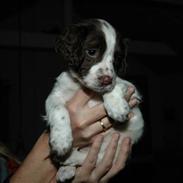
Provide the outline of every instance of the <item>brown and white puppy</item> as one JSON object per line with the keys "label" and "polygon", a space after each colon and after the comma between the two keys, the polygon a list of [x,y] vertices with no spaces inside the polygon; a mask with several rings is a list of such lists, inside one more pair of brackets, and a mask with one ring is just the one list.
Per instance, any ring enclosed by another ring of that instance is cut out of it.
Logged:
{"label": "brown and white puppy", "polygon": [[[111,134],[115,131],[120,132],[120,142],[127,136],[131,138],[133,144],[142,136],[144,123],[142,115],[138,107],[130,108],[124,97],[128,87],[131,85],[136,87],[131,83],[116,76],[116,72],[119,67],[124,67],[123,59],[120,59],[121,51],[117,34],[114,28],[107,21],[99,19],[91,19],[69,26],[58,39],[56,43],[56,50],[62,53],[67,61],[69,67],[68,71],[63,72],[59,75],[52,91],[46,101],[46,113],[47,123],[50,129],[50,145],[54,161],[59,161],[60,168],[58,172],[57,179],[62,182],[73,177],[75,173],[75,168],[77,165],[81,165],[88,152],[88,148],[81,149],[80,151],[72,147],[73,138],[72,137],[72,132],[70,124],[70,118],[67,110],[65,104],[75,93],[79,88],[84,87],[88,88],[98,93],[102,97],[105,108],[109,116],[118,123],[125,123],[125,125],[120,125],[116,128],[113,127],[105,133],[105,138],[99,154],[98,162],[100,160],[104,153],[106,146],[109,142]],[[127,123],[127,116],[132,111],[134,115]],[[140,96],[135,89],[134,97],[140,100]],[[89,105],[92,107],[97,104],[97,101],[91,101]],[[62,160],[57,157],[68,157]]]}

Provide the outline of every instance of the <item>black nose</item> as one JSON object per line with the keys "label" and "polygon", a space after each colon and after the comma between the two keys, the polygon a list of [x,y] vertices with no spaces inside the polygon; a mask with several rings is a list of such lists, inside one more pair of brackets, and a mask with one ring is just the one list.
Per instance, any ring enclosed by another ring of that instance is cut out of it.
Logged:
{"label": "black nose", "polygon": [[98,81],[99,80],[101,85],[104,86],[108,85],[112,83],[112,77],[108,75],[105,75],[98,77]]}

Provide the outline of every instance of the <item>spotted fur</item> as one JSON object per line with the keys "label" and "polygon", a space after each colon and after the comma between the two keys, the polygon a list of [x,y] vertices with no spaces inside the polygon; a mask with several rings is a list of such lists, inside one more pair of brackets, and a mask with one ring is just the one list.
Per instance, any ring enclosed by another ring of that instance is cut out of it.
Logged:
{"label": "spotted fur", "polygon": [[[69,26],[58,39],[56,43],[56,50],[63,54],[68,64],[68,69],[66,72],[62,72],[57,78],[57,80],[51,92],[46,101],[46,113],[48,126],[50,127],[50,144],[52,157],[56,164],[60,166],[57,177],[58,180],[63,182],[73,177],[75,173],[76,166],[81,165],[87,154],[89,147],[81,149],[80,151],[72,147],[73,140],[69,114],[65,106],[65,103],[70,100],[78,89],[82,87],[86,87],[98,93],[103,98],[103,102],[108,115],[119,124],[121,123],[126,124],[111,128],[105,133],[105,137],[98,158],[98,162],[100,161],[110,140],[111,136],[114,131],[118,131],[120,134],[120,142],[127,136],[131,138],[133,143],[137,142],[141,136],[143,131],[143,124],[144,124],[142,115],[138,107],[130,108],[124,97],[129,85],[135,86],[131,83],[118,77],[116,71],[116,66],[119,67],[124,65],[124,60],[119,57],[121,53],[118,37],[116,31],[111,24],[104,20],[98,19],[89,20]],[[127,116],[132,111],[134,115],[127,123]],[[133,97],[140,99],[140,95],[136,89]],[[93,103],[91,107],[97,104],[95,100],[92,100],[90,104]]]}

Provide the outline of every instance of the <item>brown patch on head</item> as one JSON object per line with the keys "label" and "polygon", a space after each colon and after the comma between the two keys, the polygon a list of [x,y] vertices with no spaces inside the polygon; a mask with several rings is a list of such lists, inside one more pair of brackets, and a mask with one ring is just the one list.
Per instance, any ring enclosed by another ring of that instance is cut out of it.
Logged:
{"label": "brown patch on head", "polygon": [[[91,67],[101,61],[103,57],[103,55],[106,49],[106,44],[104,35],[102,31],[96,27],[96,30],[93,31],[89,33],[84,44],[83,48],[84,58],[78,73],[81,76],[85,76],[88,72]],[[95,54],[93,55],[89,55],[91,54],[87,53],[91,51],[93,51],[93,54],[95,51]]]}
{"label": "brown patch on head", "polygon": [[[107,45],[105,35],[103,31],[102,30],[102,24],[103,24],[107,27],[109,26],[108,25],[105,21],[101,21],[96,19],[90,19],[92,20],[87,20],[80,23],[71,25],[65,29],[65,30],[58,38],[56,44],[56,48],[57,52],[61,52],[68,63],[68,65],[69,69],[73,71],[78,77],[82,78],[87,75],[91,67],[96,64],[102,61],[103,56],[107,47]],[[116,73],[124,73],[126,66],[124,56],[124,45],[120,38],[119,34],[117,34],[116,39],[116,44],[114,52],[113,61],[113,63]]]}
{"label": "brown patch on head", "polygon": [[[61,52],[65,58],[68,62],[69,69],[73,71],[81,77],[85,76],[88,72],[91,67],[92,66],[102,60],[103,53],[105,52],[106,47],[105,36],[103,32],[101,30],[101,22],[96,19],[92,19],[90,20],[84,21],[78,24],[75,24],[68,27],[65,30],[58,38],[56,44],[56,50],[57,52]],[[96,51],[96,55],[92,56],[86,53],[92,52],[91,51],[91,49]]]}
{"label": "brown patch on head", "polygon": [[121,35],[118,33],[117,32],[116,45],[114,55],[114,63],[113,63],[115,71],[118,75],[123,76],[126,72],[126,66],[127,68],[126,60],[128,48],[128,43],[126,43],[126,39],[122,39]]}

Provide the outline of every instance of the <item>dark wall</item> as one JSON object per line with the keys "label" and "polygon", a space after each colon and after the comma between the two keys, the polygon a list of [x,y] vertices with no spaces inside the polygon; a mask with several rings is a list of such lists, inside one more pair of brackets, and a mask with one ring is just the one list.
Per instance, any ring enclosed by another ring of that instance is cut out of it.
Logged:
{"label": "dark wall", "polygon": [[[127,60],[128,64],[126,78],[136,84],[143,96],[143,102],[141,105],[145,120],[145,130],[144,135],[140,142],[133,149],[133,154],[125,170],[120,174],[125,182],[133,182],[134,180],[150,182],[158,182],[166,180],[174,180],[174,183],[181,175],[181,170],[183,142],[182,107],[183,100],[182,93],[183,74],[181,63],[183,56],[182,51],[183,7],[182,3],[170,1],[123,1],[119,2],[105,1],[66,0],[64,1],[56,0],[50,1],[46,0],[19,1],[8,1],[1,3],[0,10],[0,102],[0,113],[1,117],[0,140],[7,144],[14,153],[22,160],[29,151],[38,137],[45,127],[45,122],[41,119],[44,114],[44,102],[52,87],[56,76],[64,70],[66,63],[54,52],[54,42],[56,37],[66,25],[84,18],[92,18],[96,17],[105,19],[115,26],[123,36],[130,39],[129,51]],[[118,176],[114,180],[114,182],[121,182]]]}

